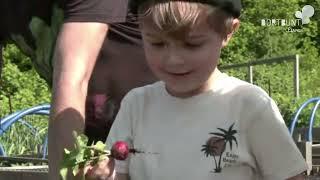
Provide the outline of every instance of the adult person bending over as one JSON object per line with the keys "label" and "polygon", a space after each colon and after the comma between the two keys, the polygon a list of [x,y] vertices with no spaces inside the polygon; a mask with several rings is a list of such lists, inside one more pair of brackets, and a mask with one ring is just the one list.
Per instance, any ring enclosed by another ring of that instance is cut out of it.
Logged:
{"label": "adult person bending over", "polygon": [[[67,0],[65,6],[65,21],[62,27],[57,41],[54,59],[53,94],[52,99],[52,107],[49,125],[49,180],[55,180],[59,179],[59,165],[61,161],[63,152],[63,148],[72,148],[74,140],[72,136],[72,130],[83,132],[85,127],[85,102],[88,90],[88,83],[92,73],[97,57],[99,59],[90,82],[91,92],[88,94],[104,94],[112,106],[109,124],[111,123],[119,107],[120,102],[124,95],[132,88],[154,82],[155,78],[149,70],[145,62],[143,49],[141,47],[141,38],[136,19],[127,12],[128,0]],[[86,133],[95,140],[106,140],[101,135],[109,131],[109,127],[98,122],[87,123]],[[103,133],[90,134],[90,132],[101,132]],[[99,54],[100,49],[103,44],[102,52]]]}

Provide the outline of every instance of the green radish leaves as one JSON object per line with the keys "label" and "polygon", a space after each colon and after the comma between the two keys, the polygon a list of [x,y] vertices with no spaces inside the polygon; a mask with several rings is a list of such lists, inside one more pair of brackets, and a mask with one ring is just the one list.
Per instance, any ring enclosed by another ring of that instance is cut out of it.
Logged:
{"label": "green radish leaves", "polygon": [[[72,150],[64,149],[63,160],[60,169],[60,174],[63,180],[66,180],[69,170],[72,170],[73,175],[80,175],[84,180],[84,171],[81,172],[86,166],[91,165],[93,166],[99,162],[103,160],[109,155],[110,155],[110,151],[106,150],[107,148],[104,142],[99,141],[95,144],[90,145],[92,146],[87,146],[88,140],[88,138],[83,134],[77,135],[77,133],[73,131],[73,134],[75,138],[75,145],[73,149]],[[78,174],[81,173],[83,174]]]}

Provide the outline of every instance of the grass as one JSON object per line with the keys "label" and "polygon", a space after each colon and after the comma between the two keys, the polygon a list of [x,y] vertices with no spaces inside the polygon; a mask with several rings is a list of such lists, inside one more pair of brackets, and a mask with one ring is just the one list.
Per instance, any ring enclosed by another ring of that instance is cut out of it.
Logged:
{"label": "grass", "polygon": [[28,115],[22,119],[30,124],[36,129],[36,133],[34,133],[25,125],[17,121],[0,137],[0,142],[3,146],[7,155],[12,157],[15,156],[36,156],[40,154],[43,147],[43,143],[45,139],[47,133],[48,121],[48,117],[43,115]]}

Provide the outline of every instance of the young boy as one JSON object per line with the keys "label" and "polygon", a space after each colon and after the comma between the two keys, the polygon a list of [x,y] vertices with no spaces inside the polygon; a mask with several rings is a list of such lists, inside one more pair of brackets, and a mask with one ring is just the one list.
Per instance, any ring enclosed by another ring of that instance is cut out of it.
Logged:
{"label": "young boy", "polygon": [[220,72],[217,67],[221,49],[226,46],[239,25],[240,0],[200,1],[146,0],[138,4],[139,8],[140,22],[147,61],[152,71],[162,81],[130,91],[123,100],[117,117],[111,129],[107,142],[110,148],[115,141],[124,140],[133,148],[141,153],[132,153],[126,161],[116,161],[115,169],[116,179],[127,180],[249,180],[265,179],[269,180],[304,179],[301,174],[307,169],[303,158],[290,136],[283,120],[275,103],[261,88],[232,77]]}

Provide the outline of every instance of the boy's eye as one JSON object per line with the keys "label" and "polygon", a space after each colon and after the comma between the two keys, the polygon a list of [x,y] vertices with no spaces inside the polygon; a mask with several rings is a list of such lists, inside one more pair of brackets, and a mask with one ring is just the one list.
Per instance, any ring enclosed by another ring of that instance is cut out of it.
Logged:
{"label": "boy's eye", "polygon": [[193,48],[201,47],[202,45],[202,43],[192,43],[186,42],[185,45],[186,47]]}
{"label": "boy's eye", "polygon": [[151,42],[150,44],[153,46],[158,47],[162,47],[166,44],[163,42]]}

